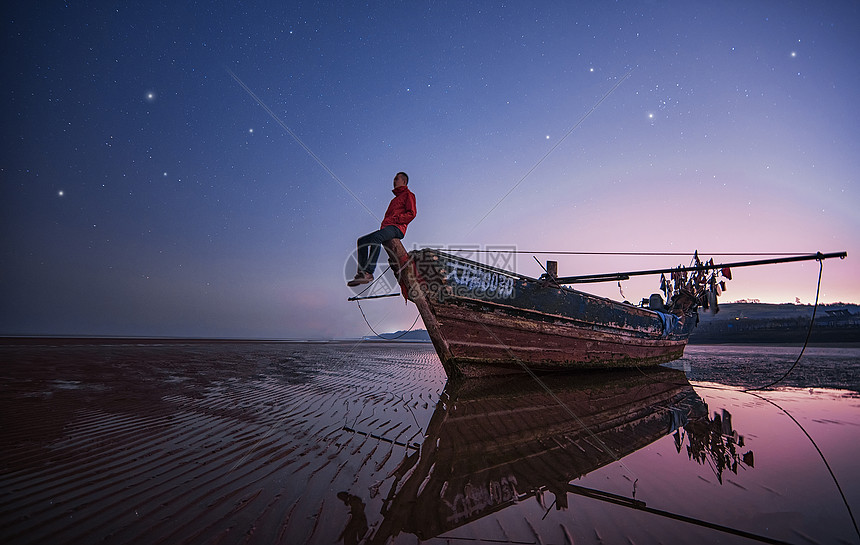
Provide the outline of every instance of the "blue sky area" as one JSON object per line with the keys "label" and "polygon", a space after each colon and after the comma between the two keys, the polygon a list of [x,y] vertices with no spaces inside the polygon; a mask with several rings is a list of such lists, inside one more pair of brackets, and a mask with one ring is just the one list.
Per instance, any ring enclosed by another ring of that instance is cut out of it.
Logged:
{"label": "blue sky area", "polygon": [[[860,301],[860,191],[859,187],[860,5],[856,2],[440,2],[430,1],[335,5],[306,2],[13,3],[3,11],[2,157],[0,161],[0,334],[180,336],[279,338],[343,338],[370,333],[344,284],[356,238],[379,227],[396,171],[407,171],[419,212],[403,243],[409,248],[425,246],[513,247],[523,250],[650,252],[849,252],[848,260],[825,261],[821,301]],[[819,266],[813,262],[737,270],[722,301],[754,298],[768,302],[813,302]],[[560,256],[561,275],[675,266],[687,258]],[[363,304],[377,331],[405,330],[418,315],[414,306],[396,298]],[[624,295],[635,302],[658,289],[659,278],[622,283]],[[542,271],[527,252],[513,263],[520,273],[537,276]],[[594,293],[621,298],[617,284],[589,287]]]}

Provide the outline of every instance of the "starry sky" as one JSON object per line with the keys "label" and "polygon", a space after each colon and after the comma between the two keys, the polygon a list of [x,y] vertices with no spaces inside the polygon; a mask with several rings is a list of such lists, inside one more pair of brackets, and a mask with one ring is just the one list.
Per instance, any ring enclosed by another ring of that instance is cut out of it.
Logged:
{"label": "starry sky", "polygon": [[[391,195],[393,175],[403,169],[417,198],[418,212],[403,241],[407,247],[515,248],[524,252],[505,262],[522,274],[540,275],[538,251],[730,253],[848,251],[848,259],[824,262],[821,302],[860,302],[860,107],[860,5],[856,2],[464,2],[325,3],[307,2],[16,2],[3,8],[2,155],[0,165],[0,334],[277,338],[349,338],[371,333],[345,284],[356,237],[377,229]],[[819,265],[813,262],[737,270],[721,300],[758,299],[764,302],[814,302]],[[558,256],[560,275],[611,272],[688,264],[689,257]],[[368,320],[379,332],[409,328],[418,313],[414,306],[392,297],[362,304]],[[659,288],[659,278],[588,286],[592,293],[637,301]]]}

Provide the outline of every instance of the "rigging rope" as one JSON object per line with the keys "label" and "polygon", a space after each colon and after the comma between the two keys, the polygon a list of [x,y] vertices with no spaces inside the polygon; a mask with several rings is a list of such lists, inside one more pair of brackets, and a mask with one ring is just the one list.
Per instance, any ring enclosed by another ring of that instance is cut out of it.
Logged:
{"label": "rigging rope", "polygon": [[858,528],[858,524],[853,512],[838,480],[826,458],[821,450],[815,441],[798,420],[794,418],[791,414],[778,404],[755,393],[751,393],[752,389],[744,391],[776,407],[784,414],[790,418],[801,430],[804,433],[818,453],[835,484],[850,517],[856,533],[860,538],[860,528]]}
{"label": "rigging rope", "polygon": [[[378,337],[383,340],[389,341],[390,340],[396,340],[403,337],[413,329],[417,323],[417,322],[420,317],[420,313],[418,314],[410,327],[400,335],[395,337],[384,337],[375,330],[368,320],[361,306],[360,301],[356,298],[356,302],[364,320],[372,332]],[[391,269],[390,264],[380,275],[371,282],[361,291],[354,297],[359,297],[369,289],[381,278]]]}
{"label": "rigging rope", "polygon": [[804,343],[800,352],[797,358],[793,364],[783,376],[769,384],[765,386],[754,388],[744,390],[748,392],[767,389],[777,384],[786,378],[790,374],[800,361],[808,344],[814,326],[816,313],[819,301],[820,287],[823,268],[823,260],[819,260],[819,267],[820,265],[815,301],[812,316]]}
{"label": "rigging rope", "polygon": [[[533,254],[562,255],[596,255],[619,256],[690,256],[694,252],[609,252],[587,251],[551,251],[545,250],[539,251],[504,249],[506,248],[492,249],[480,249],[465,247],[448,247],[440,248],[430,247],[428,248],[444,251],[459,252],[492,253]],[[698,252],[702,255],[721,256],[800,256],[809,255],[809,252],[724,252],[720,253],[710,252]]]}
{"label": "rigging rope", "polygon": [[396,337],[392,337],[388,338],[383,336],[377,332],[375,330],[370,324],[360,304],[360,301],[356,300],[359,309],[366,323],[373,333],[378,337],[384,340],[395,340],[400,338],[404,336],[411,331],[413,327],[417,324],[417,322],[420,317],[420,312],[416,317],[409,329],[405,331],[400,335]]}
{"label": "rigging rope", "polygon": [[375,284],[378,280],[384,276],[386,272],[391,269],[391,268],[390,264],[380,275],[371,282],[361,291],[357,294],[356,293],[355,297],[359,297],[363,294]]}

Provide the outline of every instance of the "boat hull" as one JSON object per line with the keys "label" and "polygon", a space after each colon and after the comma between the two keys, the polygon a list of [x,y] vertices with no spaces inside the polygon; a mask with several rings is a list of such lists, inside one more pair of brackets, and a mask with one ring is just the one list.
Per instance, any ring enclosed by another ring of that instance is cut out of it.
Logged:
{"label": "boat hull", "polygon": [[482,376],[525,371],[523,364],[534,370],[595,369],[657,365],[682,357],[687,339],[673,339],[650,338],[634,332],[581,324],[562,317],[549,317],[542,313],[460,300],[431,307],[440,326],[440,333],[446,339],[450,352],[448,366],[458,368],[456,372],[464,376]]}
{"label": "boat hull", "polygon": [[[513,273],[433,250],[424,249],[400,254],[398,276],[405,294],[417,305],[436,350],[448,375],[472,377],[543,370],[626,368],[656,365],[681,357],[697,318],[695,311],[678,316],[622,303]],[[398,254],[388,245],[390,255]]]}

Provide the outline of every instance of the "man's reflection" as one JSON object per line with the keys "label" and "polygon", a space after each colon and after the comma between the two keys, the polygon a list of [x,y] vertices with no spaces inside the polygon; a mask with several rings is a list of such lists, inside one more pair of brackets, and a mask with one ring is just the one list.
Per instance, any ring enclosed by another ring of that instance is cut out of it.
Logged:
{"label": "man's reflection", "polygon": [[365,536],[368,530],[367,519],[365,513],[365,504],[358,496],[352,495],[345,491],[340,491],[337,496],[349,509],[349,520],[346,526],[339,536],[339,540],[342,540],[345,545],[357,545]]}

